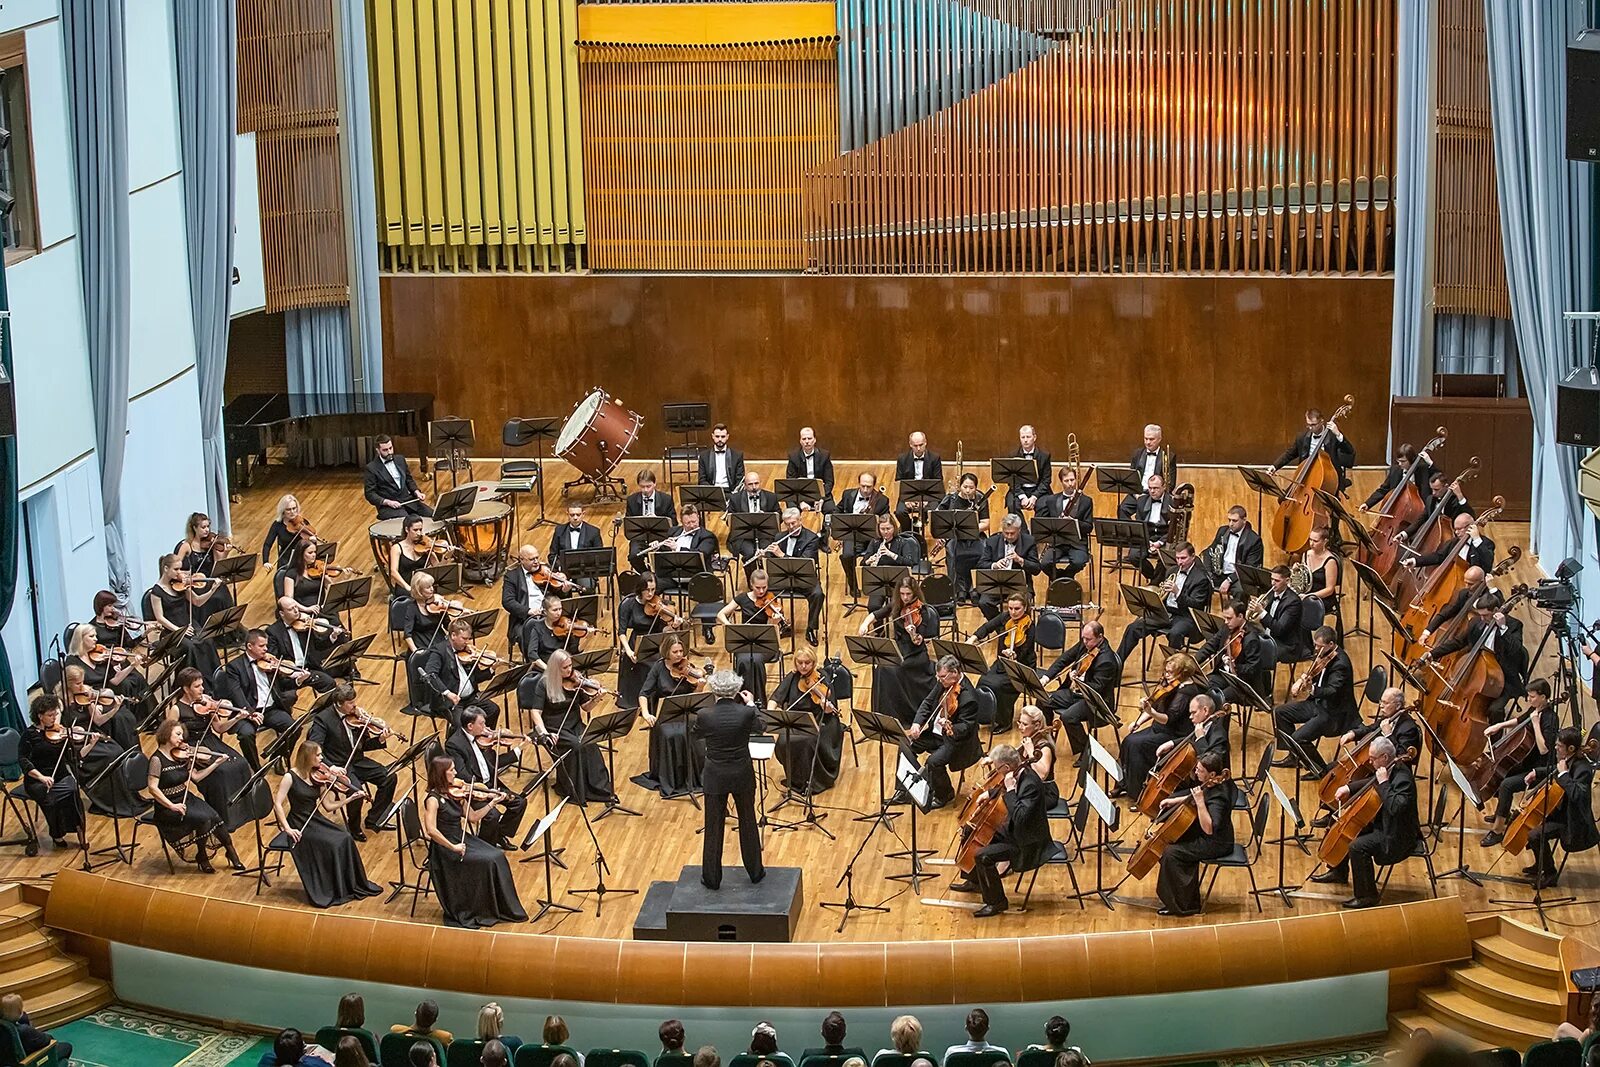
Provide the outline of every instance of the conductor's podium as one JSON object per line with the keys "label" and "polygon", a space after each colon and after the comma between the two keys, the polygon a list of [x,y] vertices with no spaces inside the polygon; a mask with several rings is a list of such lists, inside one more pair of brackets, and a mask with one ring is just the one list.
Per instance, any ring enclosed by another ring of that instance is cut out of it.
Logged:
{"label": "conductor's podium", "polygon": [[769,867],[761,883],[752,885],[743,867],[726,867],[720,889],[713,891],[701,884],[701,865],[684,866],[676,882],[654,881],[645,895],[633,929],[634,940],[766,942],[792,942],[804,901],[802,870],[798,867]]}

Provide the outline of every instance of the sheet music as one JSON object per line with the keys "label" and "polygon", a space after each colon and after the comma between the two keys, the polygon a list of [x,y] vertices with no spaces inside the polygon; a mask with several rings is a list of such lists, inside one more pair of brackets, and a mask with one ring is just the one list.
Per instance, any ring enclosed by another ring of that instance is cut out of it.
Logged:
{"label": "sheet music", "polygon": [[1083,795],[1107,828],[1113,831],[1117,829],[1118,813],[1114,803],[1106,792],[1092,776],[1085,776]]}
{"label": "sheet music", "polygon": [[899,756],[896,771],[896,782],[910,795],[920,808],[926,809],[931,799],[931,785],[922,777],[920,767],[908,756],[903,751]]}
{"label": "sheet music", "polygon": [[1113,780],[1119,783],[1123,781],[1123,771],[1118,762],[1109,752],[1094,736],[1090,735],[1087,739],[1089,743],[1089,752],[1094,760]]}

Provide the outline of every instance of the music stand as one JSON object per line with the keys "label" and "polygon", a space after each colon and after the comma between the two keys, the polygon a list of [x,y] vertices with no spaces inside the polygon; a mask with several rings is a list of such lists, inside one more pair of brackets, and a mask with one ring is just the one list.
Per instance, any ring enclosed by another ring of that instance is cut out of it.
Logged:
{"label": "music stand", "polygon": [[862,593],[867,597],[869,602],[875,597],[891,598],[895,588],[900,581],[912,573],[907,565],[889,565],[865,566],[860,568],[860,581]]}
{"label": "music stand", "polygon": [[[428,425],[429,446],[437,453],[442,446],[445,454],[441,458],[448,464],[453,491],[458,481],[457,466],[465,466],[470,473],[470,463],[468,459],[471,447],[475,444],[475,434],[472,420],[449,417],[431,421]],[[436,462],[434,472],[436,479],[438,467]]]}
{"label": "music stand", "polygon": [[480,639],[493,635],[501,609],[497,607],[475,612],[462,616],[461,621],[467,622],[471,628],[471,635],[473,639]]}
{"label": "music stand", "polygon": [[[1080,789],[1079,809],[1073,820],[1079,827],[1078,859],[1086,851],[1094,851],[1096,880],[1094,889],[1081,889],[1067,897],[1082,903],[1092,897],[1108,909],[1114,911],[1113,895],[1116,887],[1106,887],[1104,880],[1104,861],[1107,854],[1117,857],[1116,842],[1108,837],[1120,828],[1120,811],[1096,776],[1095,768],[1100,767],[1110,779],[1122,782],[1122,771],[1120,766],[1092,735],[1088,735],[1083,754],[1079,757]],[[1096,823],[1096,843],[1087,847],[1083,844],[1082,825],[1092,812]]]}
{"label": "music stand", "polygon": [[941,479],[902,479],[896,482],[899,490],[898,503],[899,507],[909,512],[914,512],[926,515],[931,505],[939,501],[945,494],[945,484]]}
{"label": "music stand", "polygon": [[[1393,603],[1395,594],[1371,567],[1352,556],[1347,558],[1357,576],[1356,601],[1354,611],[1356,626],[1346,633],[1346,638],[1365,633],[1368,639],[1367,658],[1371,663],[1373,646],[1376,640],[1375,617],[1377,609],[1373,606],[1380,598],[1389,604]],[[1367,618],[1363,626],[1360,618],[1363,586],[1366,590]]]}
{"label": "music stand", "polygon": [[325,590],[320,610],[322,614],[338,617],[342,613],[345,618],[344,628],[353,633],[353,610],[364,607],[370,602],[373,582],[372,576],[366,575],[355,578],[338,581],[328,586]]}
{"label": "music stand", "polygon": [[1117,494],[1136,497],[1145,492],[1145,487],[1140,484],[1140,472],[1130,468],[1101,466],[1096,468],[1096,489],[1098,493]]}
{"label": "music stand", "polygon": [[610,646],[589,650],[570,653],[575,668],[587,675],[605,673],[611,669],[614,649]]}
{"label": "music stand", "polygon": [[[640,814],[617,805],[608,805],[594,820],[589,817],[586,806],[581,803],[577,805],[596,851],[595,863],[597,880],[594,887],[586,889],[568,889],[568,895],[595,895],[597,905],[597,917],[601,914],[606,895],[636,895],[638,890],[629,888],[619,889],[610,888],[605,883],[605,876],[610,872],[592,823],[613,810],[620,810],[627,814]],[[615,739],[628,733],[637,714],[637,709],[617,711],[595,717],[586,728],[578,744],[571,751],[575,751],[585,744],[604,739],[609,747]]]}
{"label": "music stand", "polygon": [[1256,529],[1262,529],[1264,499],[1269,496],[1276,501],[1284,500],[1284,492],[1273,476],[1262,470],[1242,465],[1236,467],[1248,488],[1257,494]]}
{"label": "music stand", "polygon": [[1003,569],[991,568],[979,568],[974,570],[974,591],[978,597],[991,596],[1002,603],[1005,598],[1014,593],[1022,595],[1028,603],[1032,602],[1032,590],[1025,571],[1021,566]]}
{"label": "music stand", "polygon": [[[583,910],[554,901],[552,878],[552,867],[556,857],[550,833],[567,803],[567,798],[562,798],[555,807],[537,821],[520,842],[520,849],[525,851],[537,840],[544,838],[543,851],[538,855],[544,864],[545,895],[537,901],[538,911],[528,920],[535,923],[551,910],[575,914]],[[570,749],[554,759],[551,767],[540,775],[540,779],[554,774],[557,766],[571,753]]]}
{"label": "music stand", "polygon": [[728,524],[728,542],[730,550],[735,541],[751,541],[757,550],[777,539],[779,531],[779,515],[774,512],[729,512],[727,516]]}
{"label": "music stand", "polygon": [[[1292,840],[1299,844],[1304,840],[1303,830],[1306,823],[1295,798],[1289,796],[1270,772],[1270,765],[1276,754],[1276,745],[1270,740],[1263,749],[1260,766],[1267,772],[1259,776],[1273,799],[1278,812],[1278,837],[1275,841],[1278,853],[1277,866],[1277,885],[1252,889],[1252,895],[1258,896],[1276,892],[1286,907],[1294,908],[1293,896],[1301,887],[1301,883],[1288,883],[1285,865],[1286,843]],[[1289,834],[1288,821],[1291,817],[1294,821],[1294,835]]]}
{"label": "music stand", "polygon": [[935,540],[977,541],[983,536],[979,528],[979,513],[972,509],[952,509],[948,510],[934,510],[929,513],[931,538]]}
{"label": "music stand", "polygon": [[932,638],[930,644],[935,661],[951,655],[960,662],[962,673],[981,676],[987,673],[989,666],[979,646],[973,643]]}
{"label": "music stand", "polygon": [[650,516],[630,515],[623,518],[623,535],[629,542],[646,541],[653,543],[664,539],[671,531],[671,521],[667,516],[657,515]]}
{"label": "music stand", "polygon": [[1248,600],[1265,592],[1270,588],[1271,574],[1270,570],[1243,563],[1235,562],[1235,574],[1241,595]]}
{"label": "music stand", "polygon": [[[990,460],[991,477],[994,484],[1012,487],[1012,483],[1037,485],[1040,479],[1038,467],[1035,459],[1024,457],[1013,456],[1009,457],[995,457]],[[1049,473],[1045,471],[1045,481],[1048,482]]]}
{"label": "music stand", "polygon": [[1137,562],[1131,564],[1137,572],[1143,561],[1148,558],[1150,538],[1148,525],[1140,520],[1097,518],[1093,523],[1094,538],[1098,545],[1096,556],[1096,589],[1104,589],[1102,574],[1105,567],[1108,551],[1116,562],[1116,569],[1120,569],[1126,556],[1133,556]]}
{"label": "music stand", "polygon": [[368,634],[361,637],[349,639],[332,648],[324,659],[320,669],[325,673],[332,674],[344,668],[347,664],[353,666],[356,659],[364,656],[376,638],[377,634]]}
{"label": "music stand", "polygon": [[[889,806],[894,797],[887,790],[887,780],[884,759],[889,749],[895,749],[897,758],[906,756],[914,752],[902,724],[894,716],[857,710],[853,720],[863,736],[880,744],[879,756],[880,806],[876,813],[857,817],[852,821],[872,823],[868,837],[880,824],[893,830],[892,821],[901,813],[890,810]],[[920,855],[913,860],[914,883],[929,875],[920,868]]]}
{"label": "music stand", "polygon": [[211,577],[232,587],[249,580],[255,575],[261,558],[255,553],[246,553],[224,557],[213,562]]}
{"label": "music stand", "polygon": [[910,862],[910,871],[886,876],[887,880],[908,882],[914,891],[920,891],[920,881],[935,877],[922,864],[922,857],[935,855],[937,850],[920,848],[918,844],[918,813],[930,813],[933,809],[931,785],[924,776],[912,753],[901,749],[896,768],[896,781],[900,791],[908,798],[911,815],[910,824],[911,828],[909,846],[903,850],[886,854],[885,859],[901,859]]}
{"label": "music stand", "polygon": [[1037,546],[1043,548],[1050,548],[1084,542],[1085,538],[1081,523],[1077,519],[1066,517],[1041,517],[1036,515],[1030,522],[1030,530]]}
{"label": "music stand", "polygon": [[592,625],[597,624],[599,613],[599,598],[597,594],[587,594],[564,597],[562,601],[564,612],[570,620],[586,622]]}
{"label": "music stand", "polygon": [[[706,692],[672,694],[661,698],[657,705],[656,722],[652,730],[682,720],[686,730],[692,730],[693,723],[700,711],[714,706],[716,699],[713,693]],[[687,798],[698,811],[702,808],[696,794],[704,793],[702,787],[692,779],[688,791],[671,799]]]}
{"label": "music stand", "polygon": [[573,582],[588,579],[596,580],[614,575],[616,560],[614,550],[607,548],[572,550],[561,553],[562,570]]}
{"label": "music stand", "polygon": [[673,551],[657,551],[649,554],[649,566],[658,579],[659,587],[662,591],[678,593],[684,592],[691,581],[706,570],[706,562],[703,554],[699,552]]}
{"label": "music stand", "polygon": [[[728,624],[723,627],[723,638],[724,648],[733,662],[737,663],[737,657],[741,655],[762,655],[779,662],[781,671],[782,654],[777,625],[770,623],[752,624]],[[765,671],[765,661],[759,669]]]}
{"label": "music stand", "polygon": [[563,420],[559,417],[540,417],[511,418],[503,427],[502,444],[512,447],[523,447],[534,441],[536,448],[535,468],[537,472],[536,484],[538,488],[539,517],[526,529],[533,530],[542,525],[557,525],[556,521],[547,518],[544,496],[545,480],[543,466],[545,460],[544,441],[558,438]]}
{"label": "music stand", "polygon": [[[808,558],[767,557],[763,563],[769,579],[769,589],[783,596],[788,607],[788,617],[791,622],[790,643],[791,653],[795,646],[795,637],[798,627],[794,625],[798,620],[796,601],[809,597],[810,592],[820,584],[820,574],[817,562]],[[812,616],[808,631],[815,626],[818,620]],[[826,613],[824,609],[821,622],[826,623]]]}
{"label": "music stand", "polygon": [[[1289,755],[1295,771],[1295,782],[1293,812],[1298,814],[1300,798],[1308,769],[1315,769],[1320,773],[1326,773],[1327,765],[1322,761],[1313,744],[1309,748],[1293,737],[1293,731],[1288,729],[1277,729],[1274,723],[1274,741],[1271,746],[1276,751],[1281,751]],[[1306,845],[1313,835],[1302,830],[1304,824],[1301,820],[1296,823],[1295,832],[1267,842],[1281,845],[1291,842],[1307,855],[1311,854]]]}
{"label": "music stand", "polygon": [[201,641],[208,640],[219,641],[220,636],[239,628],[248,607],[248,604],[236,604],[231,607],[211,615],[196,635],[196,640]]}
{"label": "music stand", "polygon": [[477,692],[482,698],[491,700],[515,690],[523,678],[531,668],[531,664],[525,662],[494,673],[482,686],[477,687]]}
{"label": "music stand", "polygon": [[764,729],[779,732],[782,740],[792,745],[794,734],[803,734],[812,738],[813,746],[812,770],[808,777],[808,788],[804,794],[798,794],[792,787],[792,772],[790,777],[791,785],[786,788],[784,798],[771,810],[776,811],[792,801],[804,803],[805,813],[800,820],[790,823],[773,821],[774,831],[814,827],[832,842],[836,837],[821,824],[828,814],[817,815],[810,790],[810,776],[815,773],[816,753],[820,745],[820,726],[812,712],[792,708],[762,710]]}
{"label": "music stand", "polygon": [[679,485],[677,489],[680,515],[686,505],[693,504],[698,508],[702,517],[702,526],[707,525],[705,518],[711,511],[726,512],[728,491],[717,486],[697,485]]}
{"label": "music stand", "polygon": [[[655,633],[640,635],[631,639],[633,645],[635,662],[642,663],[648,663],[653,662],[661,657],[661,650],[666,642],[678,635],[671,631],[663,631]],[[609,648],[597,651],[610,652]]]}
{"label": "music stand", "polygon": [[1313,487],[1314,495],[1328,511],[1333,532],[1337,537],[1341,524],[1350,527],[1356,543],[1369,552],[1375,554],[1378,548],[1363,524],[1351,515],[1337,495]]}
{"label": "music stand", "polygon": [[[1130,613],[1136,616],[1154,631],[1169,635],[1173,618],[1161,594],[1144,587],[1121,582],[1119,586],[1124,603]],[[1149,645],[1140,641],[1141,661],[1141,678],[1148,678],[1149,656]]]}
{"label": "music stand", "polygon": [[1424,680],[1416,674],[1412,668],[1389,651],[1385,651],[1384,655],[1391,665],[1391,678],[1398,677],[1407,686],[1411,688],[1418,694],[1426,694],[1428,687]]}
{"label": "music stand", "polygon": [[812,510],[817,510],[823,496],[823,485],[819,479],[809,478],[780,478],[775,480],[774,491],[779,498],[781,503],[798,507],[809,504]]}
{"label": "music stand", "polygon": [[1010,658],[1000,657],[996,661],[1001,667],[1012,687],[1018,691],[1019,697],[1025,697],[1035,703],[1047,695],[1036,669],[1029,667]]}
{"label": "music stand", "polygon": [[[232,816],[245,815],[237,824],[224,827],[230,834],[249,822],[253,824],[257,859],[257,865],[232,871],[234,877],[254,877],[258,880],[257,895],[262,887],[271,887],[267,876],[266,853],[260,822],[272,811],[272,795],[264,780],[273,764],[268,761],[250,775],[242,787],[229,798],[228,809]],[[230,759],[243,757],[231,754]]]}
{"label": "music stand", "polygon": [[[845,635],[846,652],[856,664],[871,668],[873,672],[872,690],[875,701],[877,671],[878,667],[899,667],[905,662],[894,639],[854,635]],[[887,812],[886,807],[876,815],[858,816],[854,821],[869,821],[875,819],[891,819],[899,813]],[[854,716],[858,724],[865,713],[858,707]],[[880,789],[884,788],[882,767],[880,762]]]}
{"label": "music stand", "polygon": [[452,593],[462,592],[464,585],[464,566],[459,563],[449,563],[420,568],[419,573],[427,573],[435,579],[435,592],[442,595]]}
{"label": "music stand", "polygon": [[468,485],[458,488],[453,488],[439,496],[434,512],[434,520],[447,524],[470,513],[477,503],[478,499],[476,486]]}
{"label": "music stand", "polygon": [[[608,775],[612,778],[614,792],[616,781],[614,767],[614,745],[616,741],[630,733],[638,716],[638,708],[616,710],[598,715],[591,719],[580,738],[577,747],[605,744]],[[605,805],[600,814],[595,817],[596,822],[613,813],[635,816],[643,816],[640,812],[624,806],[618,797]]]}
{"label": "music stand", "polygon": [[332,541],[321,541],[316,543],[315,559],[326,564],[331,564],[336,560],[340,543],[337,539]]}

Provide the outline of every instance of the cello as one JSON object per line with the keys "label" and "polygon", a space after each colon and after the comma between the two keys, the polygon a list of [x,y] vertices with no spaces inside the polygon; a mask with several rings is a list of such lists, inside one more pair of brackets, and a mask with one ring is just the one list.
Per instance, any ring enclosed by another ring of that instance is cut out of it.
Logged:
{"label": "cello", "polygon": [[1405,471],[1400,483],[1380,500],[1378,518],[1371,531],[1371,538],[1377,550],[1369,550],[1364,543],[1358,545],[1358,558],[1392,586],[1394,575],[1400,567],[1401,547],[1399,536],[1423,518],[1427,510],[1415,483],[1416,472],[1428,454],[1443,447],[1447,439],[1447,429],[1439,427],[1435,438],[1420,450]]}
{"label": "cello", "polygon": [[[1465,575],[1468,565],[1461,555],[1461,548],[1468,543],[1472,525],[1455,536],[1444,546],[1444,559],[1434,567],[1420,584],[1408,606],[1403,619],[1408,628],[1417,633],[1425,628],[1429,619],[1447,605],[1451,598],[1465,586]],[[1477,517],[1474,523],[1480,533],[1505,507],[1505,497],[1495,496],[1490,507]]]}
{"label": "cello", "polygon": [[[1486,740],[1484,752],[1477,761],[1464,769],[1468,780],[1479,797],[1488,797],[1496,791],[1507,776],[1515,771],[1536,748],[1537,740],[1533,723],[1538,712],[1528,707],[1514,725],[1500,732],[1495,740]],[[1546,738],[1546,744],[1553,747],[1555,738]]]}
{"label": "cello", "polygon": [[1008,813],[1004,798],[1005,792],[1004,781],[1013,768],[1002,765],[995,767],[986,780],[970,793],[961,810],[959,832],[960,840],[955,863],[964,876],[970,876],[975,866],[978,852],[992,842],[995,835],[1005,824]]}
{"label": "cello", "polygon": [[[1527,791],[1521,808],[1508,823],[1500,846],[1507,854],[1519,854],[1527,849],[1531,832],[1542,825],[1565,797],[1565,791],[1557,779],[1559,763],[1551,766],[1544,776]],[[1587,739],[1576,754],[1592,761],[1600,748],[1600,742],[1591,737]]]}
{"label": "cello", "polygon": [[1382,798],[1376,786],[1376,777],[1374,777],[1349,797],[1319,845],[1317,856],[1319,862],[1330,868],[1335,867],[1348,858],[1350,847],[1363,831],[1379,814],[1382,804]]}
{"label": "cello", "polygon": [[[1371,747],[1374,740],[1385,734],[1380,729],[1372,731],[1360,741],[1340,753],[1319,784],[1319,800],[1325,806],[1333,806],[1336,801],[1338,790],[1343,787],[1353,790],[1361,783],[1372,777]],[[1397,760],[1414,764],[1419,754],[1415,748],[1409,746],[1402,752],[1398,753]],[[1421,702],[1404,707],[1398,714],[1418,714]]]}
{"label": "cello", "polygon": [[[1161,803],[1174,794],[1179,785],[1193,776],[1195,765],[1198,759],[1197,740],[1192,729],[1172,747],[1152,768],[1135,805],[1137,811],[1153,819],[1159,811]],[[1208,727],[1214,721],[1227,718],[1232,712],[1216,712],[1201,725]]]}
{"label": "cello", "polygon": [[1127,860],[1127,871],[1132,878],[1142,878],[1157,866],[1167,847],[1179,840],[1198,818],[1197,809],[1191,797],[1186,797],[1183,803],[1170,806],[1154,818],[1147,829],[1144,837]]}
{"label": "cello", "polygon": [[[1336,493],[1339,487],[1338,472],[1323,447],[1317,447],[1303,460],[1284,489],[1284,496],[1278,505],[1271,521],[1271,530],[1274,541],[1282,551],[1293,554],[1303,551],[1314,528],[1330,525],[1327,509],[1317,502],[1316,491]],[[1354,408],[1354,396],[1346,394],[1343,403],[1326,422],[1336,424]]]}

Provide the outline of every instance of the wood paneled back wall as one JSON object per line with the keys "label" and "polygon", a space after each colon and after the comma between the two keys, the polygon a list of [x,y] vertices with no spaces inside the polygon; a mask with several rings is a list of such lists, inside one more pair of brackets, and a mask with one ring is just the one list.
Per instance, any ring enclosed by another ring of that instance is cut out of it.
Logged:
{"label": "wood paneled back wall", "polygon": [[478,455],[498,455],[501,425],[507,417],[564,414],[593,386],[605,388],[645,417],[634,458],[660,457],[662,402],[703,400],[733,428],[737,446],[756,459],[784,457],[801,425],[814,424],[836,457],[884,458],[903,450],[907,433],[922,428],[948,460],[962,438],[969,462],[1015,448],[1018,423],[1035,421],[1046,447],[1063,454],[1068,431],[1077,433],[1087,459],[1126,458],[1147,420],[1165,423],[1182,462],[1270,462],[1300,428],[1306,405],[1334,406],[1345,392],[1357,395],[1356,413],[1346,424],[1362,462],[1382,463],[1388,398],[1392,282],[1384,278],[1189,276],[972,277],[580,276],[385,277],[382,281],[386,388],[436,393],[438,411],[477,419]]}

